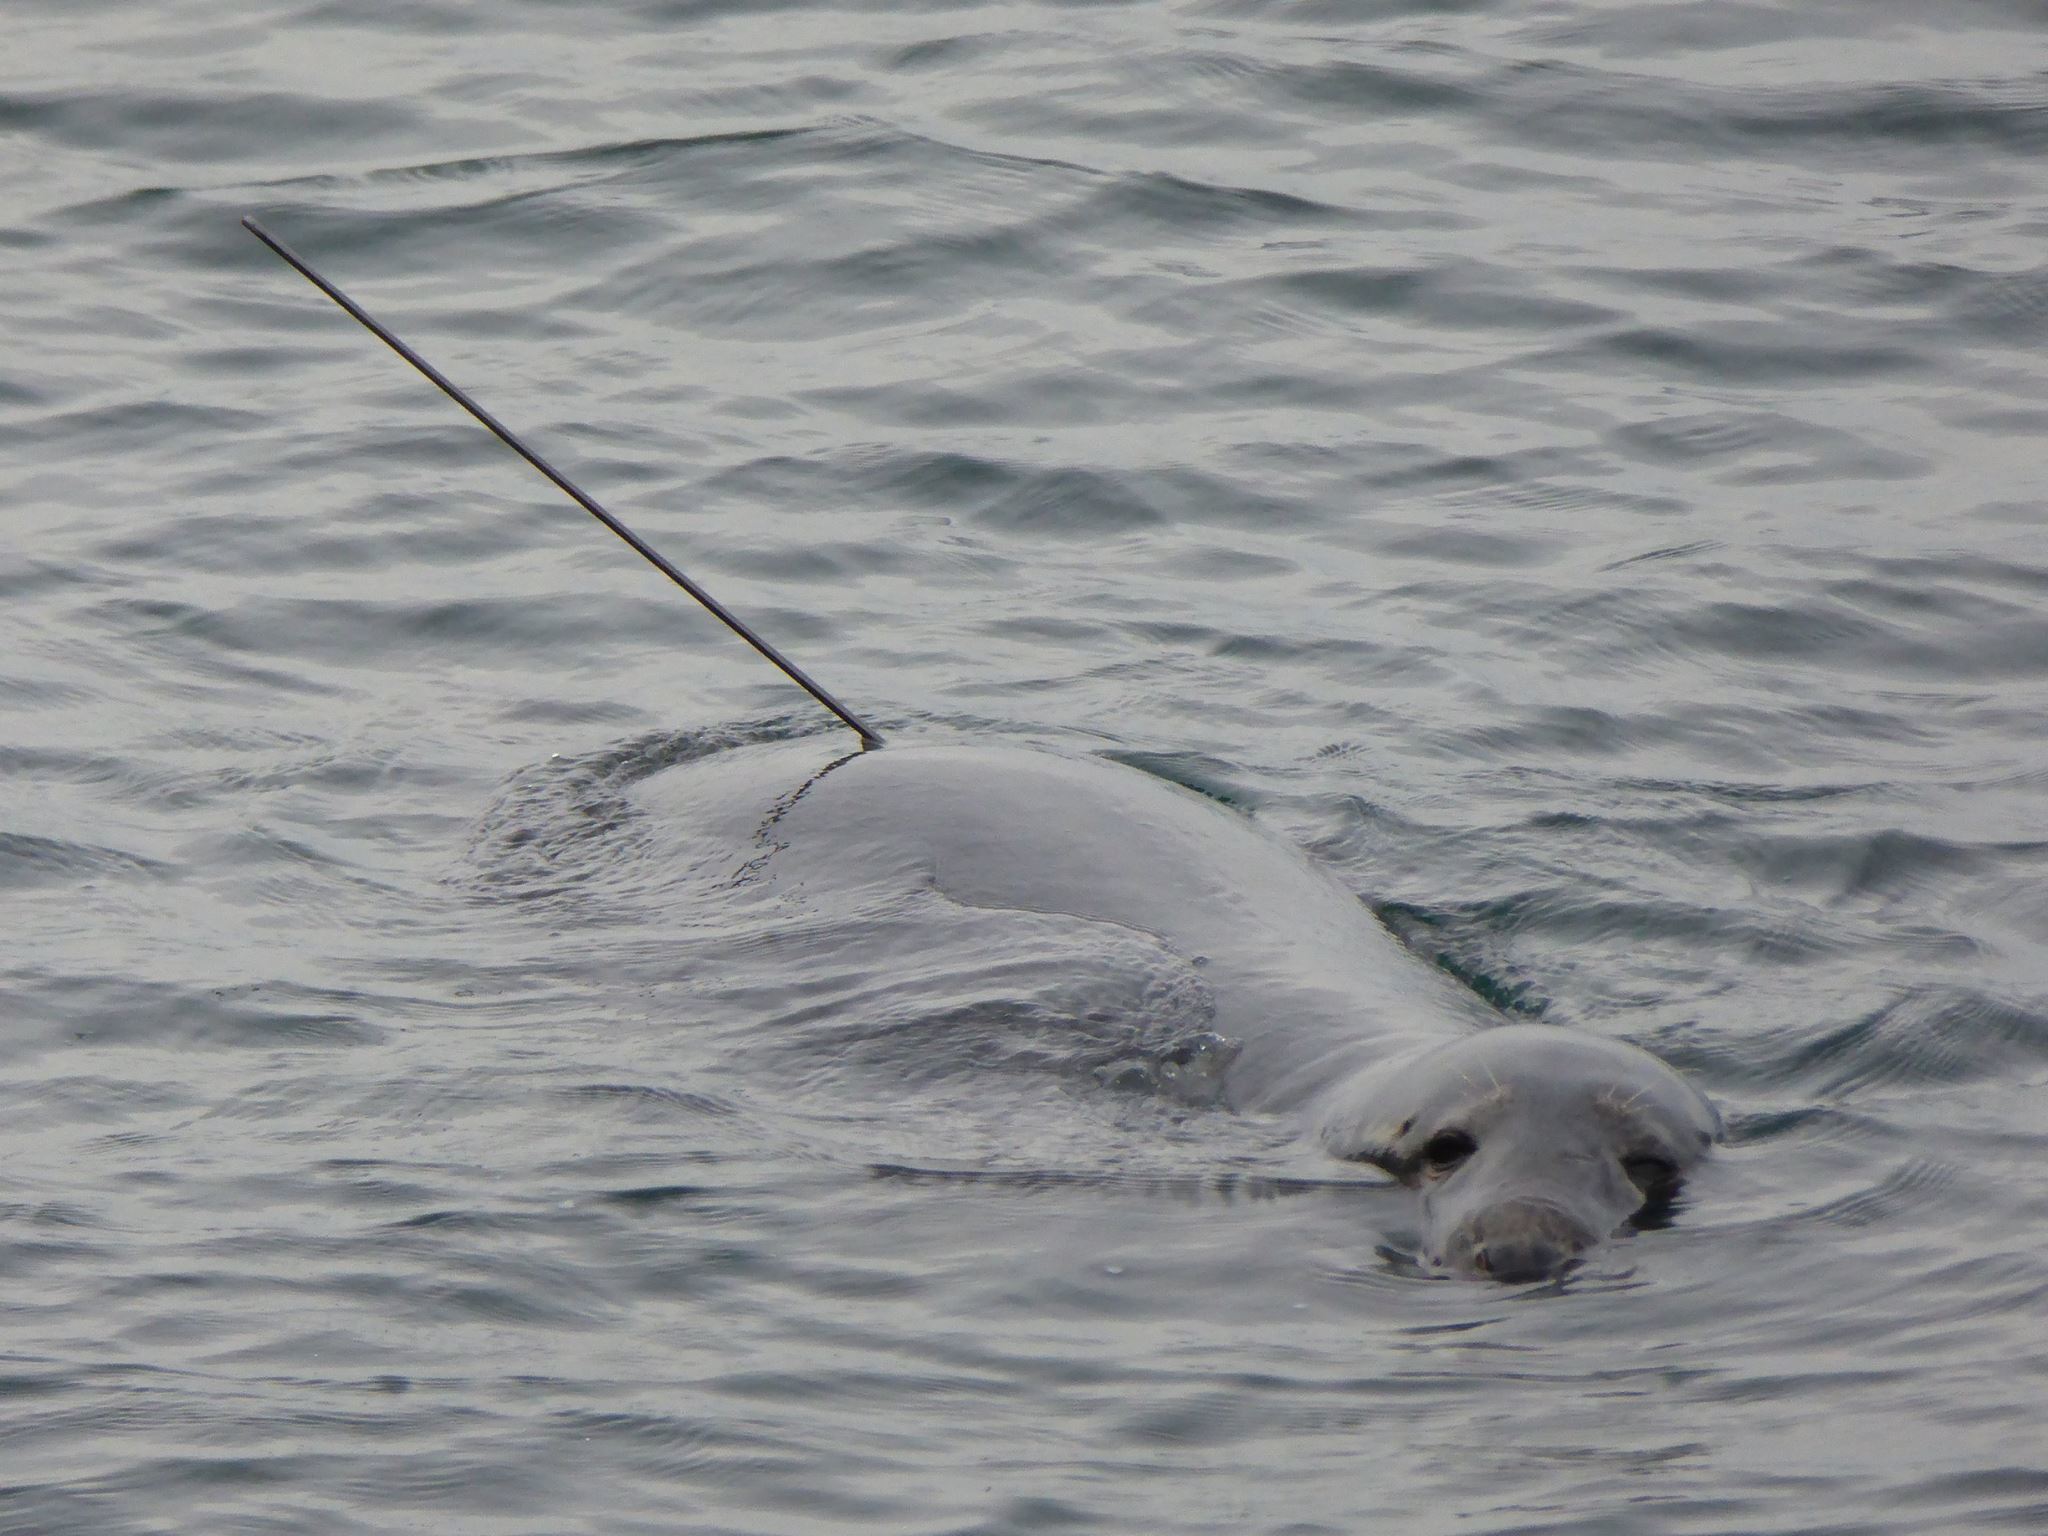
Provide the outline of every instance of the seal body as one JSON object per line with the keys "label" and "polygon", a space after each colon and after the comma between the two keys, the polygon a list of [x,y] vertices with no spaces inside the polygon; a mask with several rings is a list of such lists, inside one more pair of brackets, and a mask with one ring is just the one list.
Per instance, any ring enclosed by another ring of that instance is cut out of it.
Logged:
{"label": "seal body", "polygon": [[1058,915],[1139,930],[1197,964],[1215,1002],[1214,1028],[1235,1046],[1224,1076],[1224,1098],[1239,1111],[1293,1115],[1336,1157],[1373,1163],[1421,1192],[1427,1257],[1453,1271],[1516,1280],[1547,1276],[1671,1193],[1719,1129],[1712,1106],[1660,1061],[1632,1046],[1547,1026],[1506,1023],[1466,988],[1406,950],[1329,871],[1227,807],[1137,769],[1100,759],[995,744],[904,744],[841,755],[807,742],[738,750],[662,772],[639,787],[642,806],[741,851],[749,881],[815,902],[858,901],[925,889],[961,906]]}

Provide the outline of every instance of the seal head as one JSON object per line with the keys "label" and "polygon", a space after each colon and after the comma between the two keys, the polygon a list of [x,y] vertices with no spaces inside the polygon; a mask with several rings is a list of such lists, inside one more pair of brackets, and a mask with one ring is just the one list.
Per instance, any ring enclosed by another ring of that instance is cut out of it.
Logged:
{"label": "seal head", "polygon": [[1720,1136],[1722,1121],[1710,1102],[1668,1066],[1638,1047],[1552,1026],[1504,1025],[1367,1068],[1333,1086],[1323,1099],[1319,1135],[1334,1155],[1379,1166],[1421,1194],[1426,1259],[1452,1272],[1508,1282],[1552,1278],[1628,1223],[1645,1224],[1671,1205],[1687,1172]]}

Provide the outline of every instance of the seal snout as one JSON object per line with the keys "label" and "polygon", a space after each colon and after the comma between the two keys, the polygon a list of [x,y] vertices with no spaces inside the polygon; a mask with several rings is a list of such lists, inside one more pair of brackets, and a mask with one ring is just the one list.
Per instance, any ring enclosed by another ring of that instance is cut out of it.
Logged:
{"label": "seal snout", "polygon": [[1598,1235],[1550,1202],[1532,1199],[1514,1199],[1481,1209],[1461,1222],[1445,1243],[1444,1260],[1450,1268],[1508,1283],[1535,1281],[1553,1277],[1599,1241]]}

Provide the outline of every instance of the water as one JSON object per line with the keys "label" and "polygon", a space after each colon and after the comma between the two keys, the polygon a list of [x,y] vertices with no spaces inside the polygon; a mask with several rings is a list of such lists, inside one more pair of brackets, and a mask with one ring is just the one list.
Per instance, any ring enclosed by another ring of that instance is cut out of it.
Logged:
{"label": "water", "polygon": [[[2044,1083],[2048,1085],[2048,568],[2038,535],[2048,394],[2048,53],[2034,4],[927,6],[16,3],[0,82],[0,310],[11,345],[0,383],[0,882],[8,1048],[0,1084],[0,1528],[9,1532],[1336,1531],[1659,1533],[2038,1531],[2048,1520]],[[1428,1280],[1401,1263],[1404,1208],[1266,1124],[1186,1106],[1061,1033],[1075,1013],[1172,1024],[1158,955],[1049,927],[965,942],[916,975],[865,972],[862,918],[801,943],[704,898],[624,805],[639,775],[738,743],[821,729],[815,711],[279,266],[235,222],[255,210],[885,728],[1103,749],[1226,798],[1319,853],[1413,946],[1514,1011],[1643,1041],[1698,1075],[1734,1132],[1678,1217],[1561,1293]]]}

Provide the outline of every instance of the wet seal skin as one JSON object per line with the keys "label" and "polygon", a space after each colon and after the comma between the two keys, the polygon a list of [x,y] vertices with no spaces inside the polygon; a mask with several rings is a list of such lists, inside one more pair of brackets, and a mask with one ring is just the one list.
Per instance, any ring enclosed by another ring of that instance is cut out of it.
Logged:
{"label": "wet seal skin", "polygon": [[1551,1279],[1630,1226],[1654,1225],[1721,1130],[1717,1110],[1671,1068],[1637,1046],[1548,1025],[1508,1023],[1471,992],[1406,949],[1327,870],[1214,801],[1121,763],[1006,745],[901,743],[849,755],[814,740],[740,749],[652,775],[634,793],[648,814],[730,858],[736,881],[784,899],[849,904],[934,895],[966,907],[1066,915],[1150,934],[1196,966],[1213,1000],[1223,1103],[1243,1112],[1292,1116],[1335,1157],[1382,1168],[1419,1195],[1425,1262],[1451,1274],[1514,1282]]}

